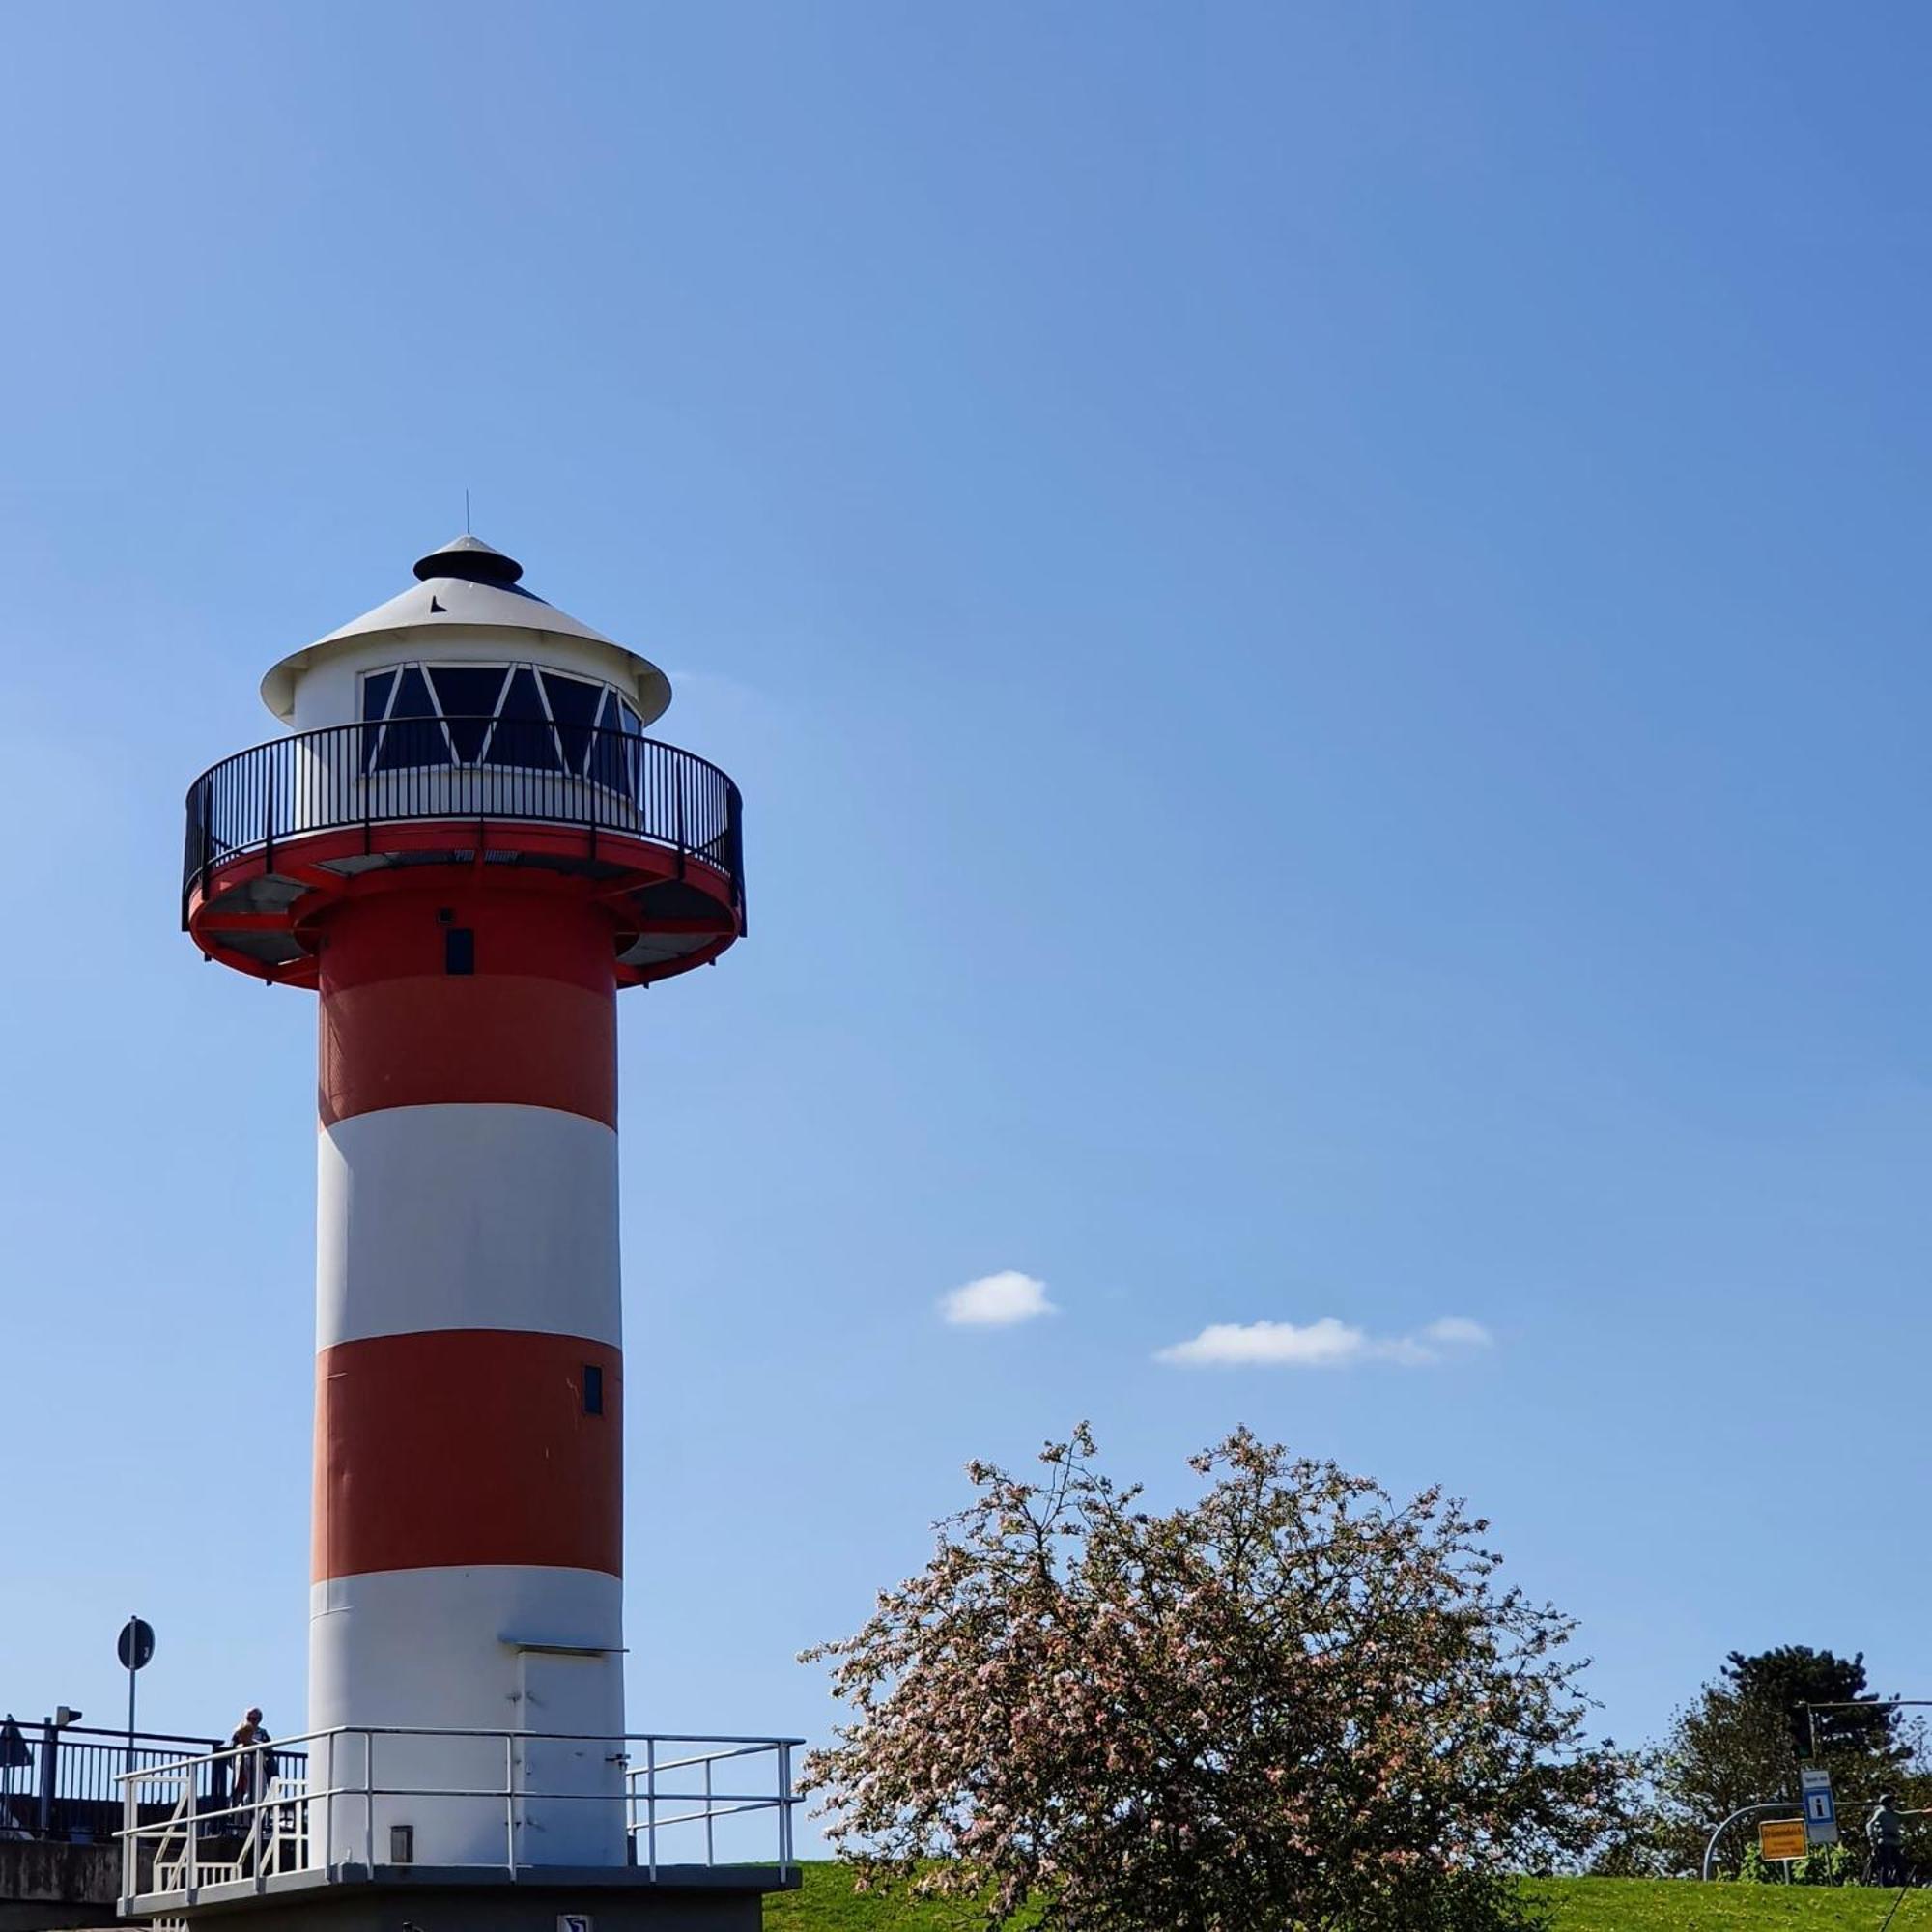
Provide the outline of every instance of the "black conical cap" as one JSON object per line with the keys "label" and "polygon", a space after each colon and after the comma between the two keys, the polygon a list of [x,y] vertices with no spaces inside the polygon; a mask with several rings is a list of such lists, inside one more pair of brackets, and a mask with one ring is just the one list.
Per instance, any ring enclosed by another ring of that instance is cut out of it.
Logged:
{"label": "black conical cap", "polygon": [[503,587],[514,585],[524,574],[520,562],[467,532],[418,559],[412,568],[417,579],[450,578]]}

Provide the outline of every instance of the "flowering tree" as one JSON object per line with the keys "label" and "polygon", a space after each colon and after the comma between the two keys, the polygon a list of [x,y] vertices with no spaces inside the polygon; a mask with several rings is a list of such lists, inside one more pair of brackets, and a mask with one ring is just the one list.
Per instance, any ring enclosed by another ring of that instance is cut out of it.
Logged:
{"label": "flowering tree", "polygon": [[1207,1481],[1198,1500],[1161,1515],[1099,1472],[1087,1428],[1043,1450],[1038,1481],[973,1463],[974,1501],[941,1525],[937,1551],[922,1574],[887,1592],[857,1634],[805,1654],[833,1661],[833,1688],[851,1719],[805,1768],[837,1848],[859,1862],[861,1881],[977,1901],[994,1927],[1036,1906],[1047,1926],[1090,1932],[1472,1932],[1534,1922],[1510,1874],[1586,1850],[1625,1769],[1610,1751],[1585,1748],[1570,1619],[1492,1583],[1498,1559],[1479,1544],[1487,1525],[1434,1489],[1400,1506],[1373,1483],[1238,1433],[1190,1464]]}

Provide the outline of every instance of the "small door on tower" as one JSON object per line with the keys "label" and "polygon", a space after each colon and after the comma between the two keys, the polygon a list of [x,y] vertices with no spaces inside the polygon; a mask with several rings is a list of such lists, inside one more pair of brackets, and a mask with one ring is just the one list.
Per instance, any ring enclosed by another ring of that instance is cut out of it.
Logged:
{"label": "small door on tower", "polygon": [[515,1747],[519,1863],[553,1866],[610,1866],[626,1864],[626,1745],[612,1733],[612,1713],[622,1713],[621,1654],[611,1651],[527,1646],[519,1648],[520,1738]]}

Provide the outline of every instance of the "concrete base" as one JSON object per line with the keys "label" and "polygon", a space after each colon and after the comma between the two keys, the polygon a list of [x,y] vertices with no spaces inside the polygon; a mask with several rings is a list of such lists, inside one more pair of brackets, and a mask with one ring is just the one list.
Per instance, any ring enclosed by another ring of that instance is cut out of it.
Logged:
{"label": "concrete base", "polygon": [[112,1844],[72,1844],[0,1838],[0,1932],[53,1932],[53,1928],[99,1927],[111,1923],[121,1881],[121,1848]]}
{"label": "concrete base", "polygon": [[251,1885],[202,1888],[191,1905],[175,1896],[149,1894],[125,1902],[123,1918],[179,1917],[192,1928],[222,1932],[760,1932],[764,1893],[797,1888],[801,1880],[796,1866],[783,1878],[776,1866],[660,1867],[655,1875],[638,1868],[524,1867],[513,1884],[499,1871],[417,1865],[282,1875],[257,1892]]}
{"label": "concrete base", "polygon": [[0,1932],[125,1932],[125,1928],[114,1928],[102,1924],[111,1915],[99,1906],[79,1909],[37,1903],[0,1900]]}

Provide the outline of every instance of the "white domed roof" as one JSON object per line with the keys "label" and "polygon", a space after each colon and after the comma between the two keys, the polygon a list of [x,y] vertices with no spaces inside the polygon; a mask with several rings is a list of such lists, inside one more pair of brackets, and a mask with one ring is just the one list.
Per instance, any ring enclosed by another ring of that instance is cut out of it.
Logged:
{"label": "white domed roof", "polygon": [[344,645],[384,633],[402,635],[445,629],[513,631],[560,636],[602,647],[611,655],[613,676],[635,690],[639,715],[647,725],[667,710],[671,695],[668,679],[656,665],[521,586],[522,567],[515,559],[467,532],[423,556],[413,567],[418,582],[274,665],[260,687],[265,704],[285,723],[293,723],[295,687],[303,673]]}

